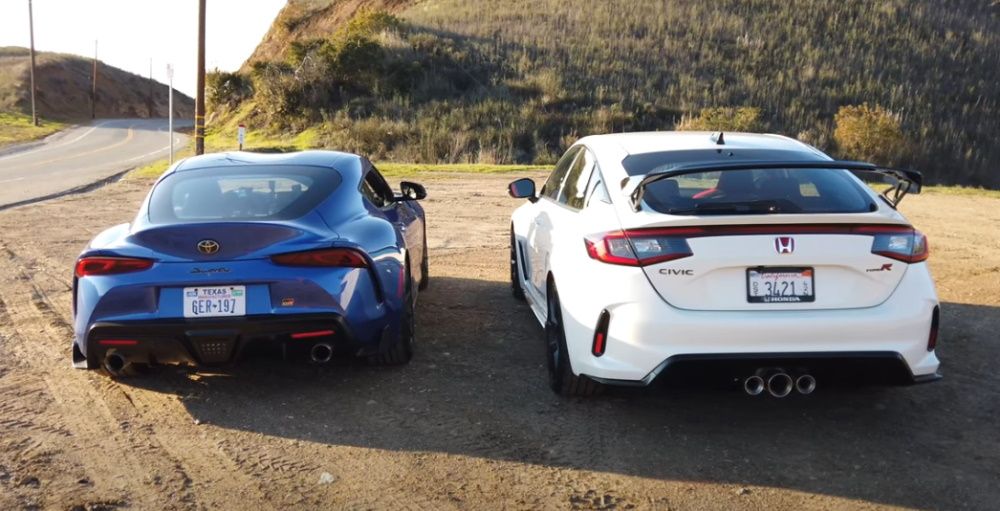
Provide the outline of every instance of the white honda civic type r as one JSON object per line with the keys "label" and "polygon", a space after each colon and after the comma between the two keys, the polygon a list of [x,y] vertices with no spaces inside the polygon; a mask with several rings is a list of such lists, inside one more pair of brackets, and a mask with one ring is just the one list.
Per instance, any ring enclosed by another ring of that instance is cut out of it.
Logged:
{"label": "white honda civic type r", "polygon": [[[571,146],[537,194],[530,178],[510,183],[509,195],[529,200],[512,214],[510,270],[514,296],[526,299],[546,332],[550,384],[557,393],[588,396],[604,384],[647,385],[658,379],[715,378],[740,385],[748,394],[784,397],[794,392],[809,394],[826,379],[892,384],[927,382],[940,378],[935,350],[939,319],[938,298],[927,266],[928,242],[895,208],[905,194],[920,192],[921,174],[858,162],[835,161],[812,146],[781,136],[729,133],[662,132],[590,136]],[[892,185],[879,195],[868,185],[877,177]]]}

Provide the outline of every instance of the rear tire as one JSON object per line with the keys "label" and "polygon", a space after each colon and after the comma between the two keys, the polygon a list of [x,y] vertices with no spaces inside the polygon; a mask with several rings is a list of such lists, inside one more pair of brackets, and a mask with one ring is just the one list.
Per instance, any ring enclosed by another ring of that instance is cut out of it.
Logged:
{"label": "rear tire", "polygon": [[513,227],[511,227],[510,240],[510,274],[512,294],[514,298],[520,301],[526,301],[524,290],[520,282],[518,263],[516,239],[514,234]]}
{"label": "rear tire", "polygon": [[385,352],[370,356],[367,361],[372,365],[381,366],[393,366],[406,364],[411,360],[413,353],[413,346],[415,342],[415,298],[412,277],[407,266],[406,287],[403,308],[400,320],[400,338]]}
{"label": "rear tire", "polygon": [[558,394],[565,396],[588,397],[598,394],[603,390],[603,386],[597,382],[585,376],[574,375],[569,358],[567,348],[558,293],[553,284],[549,292],[548,307],[548,316],[545,328],[549,383],[551,389]]}

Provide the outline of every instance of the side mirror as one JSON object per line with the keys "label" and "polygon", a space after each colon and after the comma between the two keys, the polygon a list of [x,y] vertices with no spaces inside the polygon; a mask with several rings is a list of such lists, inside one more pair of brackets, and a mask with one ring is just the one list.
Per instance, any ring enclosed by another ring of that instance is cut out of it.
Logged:
{"label": "side mirror", "polygon": [[402,194],[402,200],[421,200],[427,197],[426,189],[421,185],[417,183],[405,181],[401,181],[400,187]]}
{"label": "side mirror", "polygon": [[533,180],[529,178],[523,178],[511,182],[508,186],[508,192],[511,197],[516,198],[525,198],[532,202],[537,201],[535,185]]}

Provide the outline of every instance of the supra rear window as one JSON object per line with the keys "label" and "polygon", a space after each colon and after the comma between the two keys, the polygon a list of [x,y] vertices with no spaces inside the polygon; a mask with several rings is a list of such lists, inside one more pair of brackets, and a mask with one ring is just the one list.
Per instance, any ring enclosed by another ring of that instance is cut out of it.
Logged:
{"label": "supra rear window", "polygon": [[155,186],[150,199],[149,210],[150,222],[161,224],[193,222],[263,220],[287,220],[301,217],[310,211],[339,186],[341,179],[340,174],[331,168],[304,166],[246,166],[237,168],[209,168],[177,172],[166,177]]}
{"label": "supra rear window", "polygon": [[657,180],[647,184],[643,198],[645,204],[653,210],[663,213],[681,215],[787,214],[816,213],[857,213],[875,211],[877,206],[852,175],[847,170],[825,169],[753,169],[690,173]]}

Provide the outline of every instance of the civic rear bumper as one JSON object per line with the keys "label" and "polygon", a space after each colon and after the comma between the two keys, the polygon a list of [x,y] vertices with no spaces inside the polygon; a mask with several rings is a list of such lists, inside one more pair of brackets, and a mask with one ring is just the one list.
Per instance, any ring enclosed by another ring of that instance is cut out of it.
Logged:
{"label": "civic rear bumper", "polygon": [[829,382],[852,384],[906,385],[932,382],[943,378],[939,372],[914,376],[902,355],[894,352],[826,352],[822,353],[751,353],[691,354],[671,356],[640,380],[624,380],[587,376],[603,384],[625,386],[646,386],[654,383],[717,382],[746,377],[754,374],[759,368],[780,368],[789,373],[808,373],[824,383]]}
{"label": "civic rear bumper", "polygon": [[278,350],[285,356],[299,352],[306,352],[316,343],[329,343],[335,351],[360,355],[376,354],[386,348],[386,332],[370,343],[359,342],[344,319],[336,314],[306,314],[302,315],[268,315],[233,318],[219,318],[97,322],[89,328],[83,349],[74,345],[74,367],[97,369],[110,351],[120,354],[130,362],[203,366],[224,365],[236,361],[247,352],[256,348]]}
{"label": "civic rear bumper", "polygon": [[[714,359],[708,368],[732,366],[734,360],[748,360],[747,365],[784,367],[776,362],[796,358],[822,368],[829,373],[852,373],[853,368],[875,366],[868,374],[884,372],[894,375],[884,380],[896,383],[931,381],[937,378],[940,363],[934,350],[927,349],[932,321],[938,302],[929,273],[923,264],[911,265],[894,293],[882,304],[870,308],[830,310],[697,311],[675,308],[661,299],[645,281],[623,281],[602,287],[605,292],[587,294],[570,289],[560,293],[572,371],[602,381],[647,384],[662,373],[674,373],[674,365],[696,359]],[[610,313],[610,324],[606,337],[606,351],[599,357],[591,355],[595,326],[603,309]]]}

